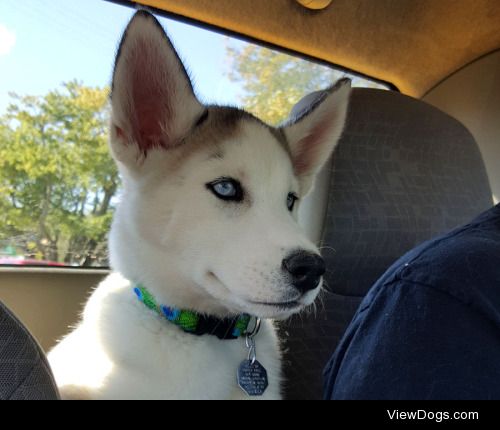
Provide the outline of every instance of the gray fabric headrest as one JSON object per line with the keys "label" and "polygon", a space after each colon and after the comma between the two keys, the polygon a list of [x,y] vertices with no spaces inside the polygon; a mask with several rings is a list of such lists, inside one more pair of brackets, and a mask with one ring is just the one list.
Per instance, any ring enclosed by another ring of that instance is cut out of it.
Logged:
{"label": "gray fabric headrest", "polygon": [[355,89],[352,95],[349,117],[344,135],[334,155],[333,160],[327,211],[322,239],[323,244],[334,248],[335,252],[324,251],[330,273],[327,280],[331,292],[348,295],[363,295],[394,261],[416,245],[468,221],[494,204],[483,160],[473,137],[460,122],[428,104],[394,92],[369,89]]}

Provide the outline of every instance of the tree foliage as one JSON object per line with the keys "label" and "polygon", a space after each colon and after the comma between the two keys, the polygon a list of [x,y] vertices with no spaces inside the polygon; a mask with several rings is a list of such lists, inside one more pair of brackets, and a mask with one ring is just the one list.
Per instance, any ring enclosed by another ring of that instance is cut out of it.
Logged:
{"label": "tree foliage", "polygon": [[246,109],[265,121],[273,125],[279,124],[287,118],[293,106],[304,96],[314,91],[326,88],[341,78],[346,76],[352,79],[352,86],[358,86],[376,88],[385,88],[375,82],[318,64],[295,57],[254,45],[246,45],[242,48],[229,45],[227,49],[227,55],[231,63],[230,79],[243,85],[244,93],[241,100]]}
{"label": "tree foliage", "polygon": [[306,94],[327,87],[345,74],[314,63],[254,45],[247,45],[240,50],[230,45],[227,49],[227,53],[232,62],[232,70],[229,76],[231,80],[241,83],[245,91],[242,101],[246,109],[270,124],[277,124],[286,119],[292,107]]}
{"label": "tree foliage", "polygon": [[86,87],[76,82],[70,82],[44,96],[20,96],[12,93],[12,101],[5,115],[0,118],[0,251],[6,247],[15,248],[17,253],[40,259],[64,262],[68,264],[91,265],[106,264],[106,234],[109,229],[113,210],[113,199],[117,192],[119,183],[117,170],[109,155],[107,144],[107,131],[109,112],[107,102],[108,89]]}

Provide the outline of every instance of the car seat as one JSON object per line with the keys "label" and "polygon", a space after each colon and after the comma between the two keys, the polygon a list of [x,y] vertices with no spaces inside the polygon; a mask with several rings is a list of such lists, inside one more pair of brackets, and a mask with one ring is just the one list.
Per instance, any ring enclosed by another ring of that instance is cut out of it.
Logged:
{"label": "car seat", "polygon": [[286,385],[285,391],[287,399],[317,399],[322,397],[322,371],[364,296],[375,282],[395,260],[420,243],[471,220],[478,214],[492,206],[492,195],[483,160],[474,138],[460,122],[432,106],[396,92],[372,89],[353,89],[346,128],[333,157],[318,178],[314,192],[300,213],[301,221],[310,236],[320,244],[327,266],[324,292],[314,311],[296,316],[281,326],[284,343]]}
{"label": "car seat", "polygon": [[46,357],[41,348],[21,322],[0,301],[0,400],[55,400],[59,399],[58,391]]}

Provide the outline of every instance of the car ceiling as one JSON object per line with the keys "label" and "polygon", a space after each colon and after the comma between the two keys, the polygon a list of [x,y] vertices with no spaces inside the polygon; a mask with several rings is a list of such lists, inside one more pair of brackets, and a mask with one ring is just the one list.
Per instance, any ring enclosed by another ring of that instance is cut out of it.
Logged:
{"label": "car ceiling", "polygon": [[402,92],[419,98],[441,81],[462,67],[484,55],[500,49],[500,0],[334,0],[326,10],[314,11],[306,9],[294,0],[140,0],[136,2],[217,27],[350,69],[393,84]]}

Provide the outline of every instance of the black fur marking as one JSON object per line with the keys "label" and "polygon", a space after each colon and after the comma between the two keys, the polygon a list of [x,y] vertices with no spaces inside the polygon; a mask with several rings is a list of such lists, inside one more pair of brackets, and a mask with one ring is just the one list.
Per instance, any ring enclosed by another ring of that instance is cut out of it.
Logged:
{"label": "black fur marking", "polygon": [[269,127],[270,131],[283,148],[288,152],[289,152],[289,144],[284,131],[282,128]]}
{"label": "black fur marking", "polygon": [[217,121],[221,127],[222,126],[229,130],[234,129],[241,121],[246,120],[252,121],[269,130],[269,131],[282,147],[288,151],[288,142],[284,130],[269,125],[250,113],[242,109],[233,107],[209,106],[209,108],[214,108],[218,112]]}
{"label": "black fur marking", "polygon": [[202,125],[208,119],[209,113],[208,109],[204,111],[195,124],[195,127],[198,127]]}
{"label": "black fur marking", "polygon": [[220,148],[218,149],[217,149],[210,155],[208,159],[211,160],[223,160],[224,158],[224,153]]}

